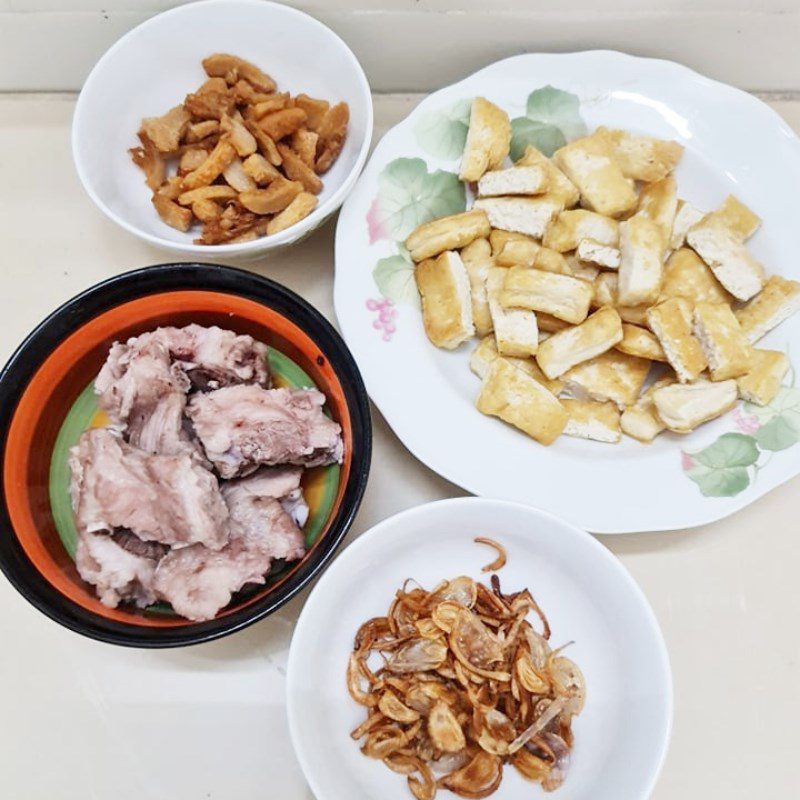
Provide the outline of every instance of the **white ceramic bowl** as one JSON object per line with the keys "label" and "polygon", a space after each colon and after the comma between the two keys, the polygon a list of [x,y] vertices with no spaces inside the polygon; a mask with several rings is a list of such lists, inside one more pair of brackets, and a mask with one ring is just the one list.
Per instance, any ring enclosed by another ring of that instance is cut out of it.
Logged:
{"label": "white ceramic bowl", "polygon": [[[73,157],[80,180],[90,197],[108,217],[133,234],[161,248],[199,256],[255,256],[299,240],[326,220],[342,203],[355,182],[366,160],[371,140],[373,116],[370,88],[362,68],[348,46],[331,30],[307,14],[281,4],[257,0],[208,0],[181,6],[151,18],[121,38],[102,57],[91,72],[77,101],[72,130]],[[323,176],[324,187],[314,212],[297,224],[277,234],[244,243],[213,246],[193,245],[197,230],[183,233],[164,224],[155,212],[141,170],[132,163],[127,149],[138,144],[136,136],[142,117],[160,115],[179,103],[207,79],[200,61],[213,52],[230,52],[255,63],[276,80],[279,90],[325,98],[333,102],[346,101],[350,108],[350,122],[345,147],[331,170]]]}
{"label": "white ceramic bowl", "polygon": [[[365,709],[351,700],[345,685],[345,669],[358,626],[371,617],[385,615],[397,589],[410,577],[429,589],[443,579],[465,574],[488,583],[480,568],[494,557],[491,549],[473,542],[474,536],[487,535],[506,546],[509,562],[497,573],[506,592],[529,587],[550,622],[554,647],[572,641],[568,654],[584,672],[587,688],[586,707],[573,724],[575,744],[565,784],[552,797],[574,800],[644,800],[649,796],[666,754],[672,719],[672,683],[666,648],[656,619],[642,592],[617,559],[592,536],[548,514],[518,503],[461,497],[420,506],[387,519],[357,539],[332,564],[313,590],[297,623],[290,651],[287,676],[287,707],[292,741],[304,774],[317,800],[351,798],[412,799],[403,776],[364,756],[348,733],[365,719]],[[502,784],[491,800],[523,800],[541,794],[507,766]]]}

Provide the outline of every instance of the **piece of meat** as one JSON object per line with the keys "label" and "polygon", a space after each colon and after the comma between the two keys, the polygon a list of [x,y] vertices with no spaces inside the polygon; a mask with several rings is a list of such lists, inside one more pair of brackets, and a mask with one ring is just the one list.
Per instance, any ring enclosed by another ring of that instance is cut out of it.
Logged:
{"label": "piece of meat", "polygon": [[185,453],[173,456],[149,454],[123,441],[121,437],[108,428],[85,431],[70,452],[71,492],[77,527],[82,532],[113,532],[121,528],[127,529],[144,541],[157,541],[167,545],[202,543],[215,551],[227,545],[230,529],[229,514],[219,489],[217,478]]}
{"label": "piece of meat", "polygon": [[155,570],[159,559],[166,549],[159,551],[152,548],[143,550],[131,549],[129,540],[120,540],[106,533],[96,533],[81,530],[78,540],[75,562],[79,573],[83,579],[96,587],[97,596],[104,605],[114,608],[124,601],[131,601],[141,608],[150,605],[158,599],[153,585]]}
{"label": "piece of meat", "polygon": [[292,464],[311,467],[342,461],[343,447],[340,426],[323,413],[325,396],[317,390],[264,389],[255,385],[240,385],[194,395],[190,400],[187,411],[207,456],[224,479],[248,475],[263,465]]}
{"label": "piece of meat", "polygon": [[290,503],[302,504],[307,519],[307,510],[300,486],[302,469],[298,467],[277,467],[263,469],[249,477],[225,483],[221,492],[230,512],[232,542],[235,538],[243,540],[249,550],[257,550],[274,559],[295,560],[305,555],[305,545],[302,532],[296,521],[284,505],[283,500],[290,497]]}

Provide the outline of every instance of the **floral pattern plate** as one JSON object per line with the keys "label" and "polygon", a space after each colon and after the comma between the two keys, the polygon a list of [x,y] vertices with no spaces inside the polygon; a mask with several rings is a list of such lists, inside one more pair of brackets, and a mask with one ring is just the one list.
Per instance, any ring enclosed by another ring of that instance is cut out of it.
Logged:
{"label": "floral pattern plate", "polygon": [[[531,142],[547,153],[600,124],[678,140],[687,148],[677,172],[680,195],[701,208],[714,208],[732,192],[762,216],[764,223],[749,245],[770,273],[800,279],[796,240],[800,217],[795,188],[800,182],[800,140],[770,108],[743,91],[709,80],[678,64],[603,51],[570,54],[525,54],[493,64],[463,81],[432,94],[382,139],[341,213],[336,234],[335,307],[341,329],[358,362],[371,397],[404,444],[431,469],[475,494],[519,501],[545,509],[596,533],[616,533],[687,528],[717,520],[743,507],[800,472],[800,389],[794,388],[794,369],[777,398],[765,409],[746,404],[686,436],[662,434],[648,447],[625,437],[618,446],[562,437],[548,449],[473,407],[480,385],[467,366],[473,342],[449,353],[431,346],[423,331],[411,260],[401,242],[422,221],[464,210],[472,200],[456,175],[466,133],[471,98],[481,94],[504,108],[512,118],[512,157]],[[800,314],[765,337],[758,346],[787,351],[792,360],[800,350]]]}

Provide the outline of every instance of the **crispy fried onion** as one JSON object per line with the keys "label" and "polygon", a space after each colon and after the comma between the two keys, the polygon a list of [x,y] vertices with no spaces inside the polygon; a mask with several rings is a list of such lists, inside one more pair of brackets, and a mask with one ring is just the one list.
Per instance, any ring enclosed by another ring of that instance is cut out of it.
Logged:
{"label": "crispy fried onion", "polygon": [[498,555],[496,559],[482,568],[481,572],[495,572],[501,569],[507,563],[507,554],[504,547],[495,541],[485,537],[475,537],[474,540],[477,543],[486,545],[495,549]]}
{"label": "crispy fried onion", "polygon": [[[546,792],[558,788],[565,779],[573,740],[572,719],[581,712],[585,699],[585,679],[576,664],[549,645],[550,629],[546,618],[528,590],[504,595],[494,574],[491,588],[464,576],[443,582],[429,592],[409,580],[397,593],[386,616],[368,620],[357,632],[347,671],[347,688],[354,701],[365,707],[366,718],[351,734],[366,756],[382,760],[392,771],[405,776],[411,793],[418,800],[433,800],[439,787],[465,798],[485,798],[499,787],[505,763],[513,766],[525,779],[539,783]],[[498,570],[506,558],[501,547],[486,539],[502,555],[491,567]],[[531,612],[539,618],[541,634],[527,618]]]}

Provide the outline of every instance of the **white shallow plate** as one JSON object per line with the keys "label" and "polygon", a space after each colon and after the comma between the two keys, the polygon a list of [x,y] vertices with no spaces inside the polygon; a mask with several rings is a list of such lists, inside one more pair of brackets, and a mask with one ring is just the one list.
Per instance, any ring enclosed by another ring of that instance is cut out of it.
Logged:
{"label": "white shallow plate", "polygon": [[[418,222],[464,209],[454,180],[466,127],[463,120],[470,98],[482,94],[507,110],[512,118],[524,116],[530,92],[550,85],[573,96],[588,130],[605,125],[679,140],[687,149],[677,172],[680,196],[710,211],[733,192],[765,220],[749,246],[770,272],[800,279],[796,240],[800,224],[800,208],[795,197],[800,178],[800,141],[770,108],[746,93],[708,79],[674,63],[599,51],[560,55],[525,55],[504,60],[426,98],[406,119],[384,136],[340,215],[336,239],[335,307],[341,329],[359,364],[370,395],[404,444],[426,465],[473,493],[537,505],[594,532],[609,533],[678,529],[708,523],[736,511],[800,472],[798,449],[788,450],[800,440],[800,392],[788,384],[769,409],[742,407],[684,437],[666,433],[648,447],[627,438],[615,446],[562,437],[548,449],[473,407],[480,385],[467,366],[472,343],[453,353],[431,346],[423,333],[411,266],[399,243]],[[534,117],[555,123],[574,136],[575,118],[563,96],[546,94],[539,94]],[[771,333],[758,346],[800,353],[800,314]]]}
{"label": "white shallow plate", "polygon": [[[529,587],[550,621],[554,647],[572,640],[568,655],[582,668],[587,684],[587,704],[573,725],[575,743],[571,766],[565,783],[552,797],[573,800],[643,800],[651,792],[667,750],[672,718],[672,690],[668,656],[658,624],[642,592],[614,556],[588,534],[545,513],[519,504],[474,498],[459,498],[420,506],[383,521],[350,545],[321,578],[306,604],[295,629],[288,662],[287,699],[291,735],[298,759],[317,800],[350,798],[411,799],[404,777],[391,772],[382,763],[365,758],[348,733],[364,720],[365,711],[348,697],[344,672],[358,626],[371,617],[385,615],[396,590],[410,577],[429,589],[441,580],[464,574],[488,582],[480,567],[493,557],[490,550],[473,542],[474,536],[490,536],[507,547],[508,563],[498,574],[506,592]],[[495,800],[514,800],[545,795],[507,767]]]}

